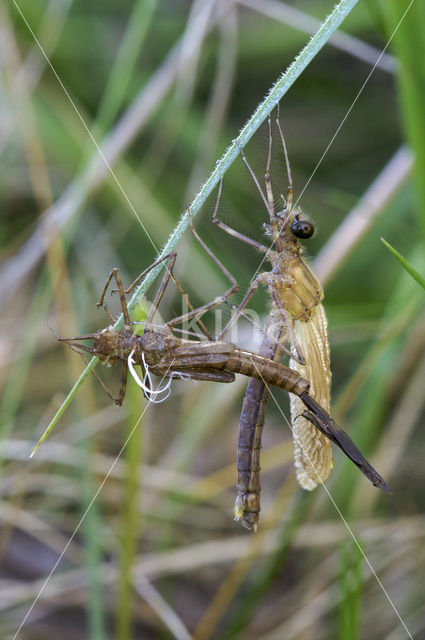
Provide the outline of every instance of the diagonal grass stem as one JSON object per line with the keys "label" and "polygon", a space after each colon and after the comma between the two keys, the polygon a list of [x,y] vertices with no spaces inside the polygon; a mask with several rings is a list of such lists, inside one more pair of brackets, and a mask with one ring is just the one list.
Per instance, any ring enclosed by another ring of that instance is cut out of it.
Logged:
{"label": "diagonal grass stem", "polygon": [[[341,0],[307,44],[296,57],[292,63],[271,88],[269,92],[217,163],[214,169],[190,205],[191,215],[195,216],[227,170],[239,154],[240,149],[244,147],[292,85],[327,42],[356,4],[358,0]],[[90,361],[49,424],[33,451],[32,456],[54,427],[70,403],[85,379],[98,363],[98,359],[94,357]],[[176,227],[169,238],[158,257],[164,256],[174,249],[189,223],[187,211],[182,214]],[[129,312],[134,309],[140,297],[145,293],[161,270],[162,264],[151,271],[138,287],[128,304]],[[123,326],[123,318],[121,314],[114,326],[118,332]]]}

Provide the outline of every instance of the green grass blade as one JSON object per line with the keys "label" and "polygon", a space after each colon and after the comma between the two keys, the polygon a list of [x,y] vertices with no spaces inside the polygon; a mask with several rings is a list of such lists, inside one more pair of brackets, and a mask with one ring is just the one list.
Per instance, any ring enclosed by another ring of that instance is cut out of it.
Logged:
{"label": "green grass blade", "polygon": [[339,638],[342,640],[358,640],[360,636],[361,604],[363,577],[362,573],[363,561],[362,550],[356,542],[353,541],[343,544],[341,551],[341,565],[339,579],[340,591],[341,593],[339,611]]}
{"label": "green grass blade", "polygon": [[402,265],[405,269],[425,291],[425,280],[407,260],[383,238],[380,239],[387,248],[396,258]]}
{"label": "green grass blade", "polygon": [[396,77],[399,93],[399,100],[404,128],[415,159],[413,170],[413,182],[416,198],[416,214],[422,235],[422,242],[425,238],[425,182],[423,178],[425,174],[425,137],[424,114],[425,72],[425,6],[423,2],[400,2],[400,0],[381,0],[380,5],[386,20],[388,32],[392,31],[399,23],[401,16],[405,10],[405,16],[396,32],[392,45],[399,61]]}
{"label": "green grass blade", "polygon": [[96,475],[93,470],[92,463],[96,445],[94,439],[82,439],[80,444],[81,458],[81,464],[79,472],[81,478],[82,502],[81,514],[84,518],[84,525],[82,529],[82,534],[84,542],[84,556],[87,569],[89,586],[86,601],[86,608],[90,640],[106,640],[104,600],[105,596],[101,570],[102,554],[99,532],[103,530],[103,525],[98,502],[91,503],[96,490]]}
{"label": "green grass blade", "polygon": [[[141,527],[141,517],[138,500],[139,492],[139,473],[141,461],[143,457],[143,424],[139,424],[129,440],[124,451],[126,474],[123,490],[123,502],[120,521],[119,551],[120,563],[117,587],[116,636],[117,640],[131,640],[134,632],[132,628],[133,604],[132,598],[133,590],[132,576],[137,554],[137,542]],[[140,389],[130,377],[128,382],[129,410],[127,421],[127,430],[126,438],[130,435],[136,423],[140,420]]]}
{"label": "green grass blade", "polygon": [[[240,149],[244,147],[295,81],[327,42],[356,4],[358,0],[341,0],[308,43],[278,80],[272,87],[264,100],[259,106],[218,162],[210,176],[204,184],[190,206],[192,216],[196,215],[227,170],[239,154]],[[87,376],[97,366],[98,358],[92,358],[54,417],[37,444],[31,455],[33,455],[52,430],[70,403]],[[187,210],[181,217],[159,256],[164,256],[174,249],[189,223]],[[146,292],[164,265],[160,264],[150,272],[136,290],[128,305],[130,311],[134,309],[140,296]],[[123,318],[121,314],[114,326],[117,331],[123,327]]]}
{"label": "green grass blade", "polygon": [[93,357],[72,388],[67,397],[60,407],[37,443],[29,457],[32,458],[40,446],[48,436],[58,421],[72,401],[74,397],[89,373],[95,368],[98,362],[98,357]]}

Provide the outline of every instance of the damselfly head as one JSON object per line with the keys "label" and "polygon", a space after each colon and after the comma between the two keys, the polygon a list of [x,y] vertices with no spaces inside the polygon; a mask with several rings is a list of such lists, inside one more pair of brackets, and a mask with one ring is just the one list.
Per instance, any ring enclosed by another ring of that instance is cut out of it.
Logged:
{"label": "damselfly head", "polygon": [[275,235],[275,229],[277,226],[277,232],[280,238],[284,240],[288,234],[288,230],[298,239],[310,239],[314,234],[315,228],[312,222],[307,219],[301,217],[300,213],[293,214],[293,213],[286,217],[285,212],[275,214],[275,224],[267,223],[263,224],[265,235],[273,238]]}
{"label": "damselfly head", "polygon": [[294,236],[300,239],[308,239],[312,237],[314,233],[315,229],[313,223],[307,219],[303,219],[297,214],[294,221],[290,225],[290,229]]}

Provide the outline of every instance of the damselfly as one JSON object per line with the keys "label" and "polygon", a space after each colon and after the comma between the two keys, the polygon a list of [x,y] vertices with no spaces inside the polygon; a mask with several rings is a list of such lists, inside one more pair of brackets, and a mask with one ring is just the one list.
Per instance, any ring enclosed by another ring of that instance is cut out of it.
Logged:
{"label": "damselfly", "polygon": [[[326,315],[322,304],[323,289],[304,259],[300,241],[313,237],[314,226],[299,209],[293,206],[293,187],[290,166],[285,142],[278,118],[276,122],[283,148],[289,184],[286,199],[281,210],[276,211],[270,171],[272,146],[272,129],[269,117],[269,143],[264,192],[242,150],[241,154],[269,215],[269,222],[264,225],[266,236],[272,239],[272,244],[269,248],[236,231],[218,219],[216,206],[213,216],[214,223],[228,233],[261,252],[272,265],[271,271],[262,272],[254,279],[235,316],[246,306],[260,284],[267,286],[272,302],[272,306],[264,338],[259,352],[262,356],[279,362],[285,349],[283,345],[289,341],[291,352],[290,366],[310,381],[312,397],[329,413],[331,377]],[[264,382],[251,379],[248,385],[241,415],[238,446],[238,479],[235,515],[242,518],[243,524],[250,528],[258,521],[260,508],[260,451],[265,409],[269,394]],[[296,397],[291,397],[290,403],[296,473],[298,481],[304,489],[311,490],[328,478],[332,468],[332,453],[331,442],[322,431],[314,428],[311,420],[302,412],[302,402]]]}

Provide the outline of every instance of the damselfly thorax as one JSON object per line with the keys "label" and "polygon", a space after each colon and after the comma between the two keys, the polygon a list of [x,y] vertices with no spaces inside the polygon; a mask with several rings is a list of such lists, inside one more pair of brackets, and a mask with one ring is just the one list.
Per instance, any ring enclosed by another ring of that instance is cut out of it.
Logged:
{"label": "damselfly thorax", "polygon": [[[310,381],[312,395],[329,413],[331,379],[329,346],[327,332],[327,319],[322,302],[324,294],[320,283],[309,267],[302,254],[302,249],[299,239],[309,239],[314,233],[314,225],[305,218],[301,212],[284,210],[281,214],[276,214],[276,225],[266,225],[266,234],[273,236],[277,226],[278,250],[271,250],[266,256],[272,267],[271,272],[264,272],[257,277],[257,281],[268,287],[271,296],[272,304],[268,326],[272,337],[283,324],[286,329],[281,335],[280,341],[290,341],[292,356],[290,366]],[[311,423],[302,416],[302,404],[291,398],[290,404],[292,425],[294,436],[294,453],[297,478],[303,488],[310,490],[327,479],[332,469],[332,451],[330,442],[324,435],[311,427]]]}

